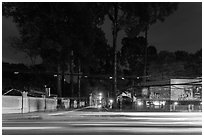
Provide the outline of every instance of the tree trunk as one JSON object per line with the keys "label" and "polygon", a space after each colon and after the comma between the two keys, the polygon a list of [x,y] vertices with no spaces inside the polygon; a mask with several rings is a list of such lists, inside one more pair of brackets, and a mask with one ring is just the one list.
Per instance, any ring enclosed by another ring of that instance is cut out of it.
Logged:
{"label": "tree trunk", "polygon": [[114,12],[113,27],[113,42],[114,58],[114,68],[113,83],[113,95],[112,97],[114,98],[113,107],[114,108],[118,107],[117,106],[117,42],[118,26],[118,5],[116,2],[114,5]]}
{"label": "tree trunk", "polygon": [[148,43],[147,39],[148,33],[148,26],[146,26],[145,33],[145,60],[144,64],[145,62],[144,67],[144,80],[145,84],[147,80],[146,74],[147,76],[147,51]]}
{"label": "tree trunk", "polygon": [[113,29],[113,41],[114,57],[114,73],[113,86],[114,84],[113,88],[114,86],[113,96],[115,100],[114,102],[116,102],[117,88],[117,44],[116,46],[117,42],[116,44],[117,40],[117,33],[118,33],[117,29],[118,25],[117,27],[118,21],[118,7],[117,3],[115,3],[114,8],[114,14]]}

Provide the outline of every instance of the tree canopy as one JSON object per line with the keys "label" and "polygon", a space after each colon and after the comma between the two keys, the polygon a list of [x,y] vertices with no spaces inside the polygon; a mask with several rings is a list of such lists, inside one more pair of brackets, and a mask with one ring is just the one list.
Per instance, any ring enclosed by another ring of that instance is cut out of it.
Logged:
{"label": "tree canopy", "polygon": [[[163,21],[168,16],[175,11],[177,7],[177,3],[158,3],[136,2],[132,3],[118,2],[104,3],[100,2],[88,3],[78,3],[73,2],[63,3],[51,2],[47,3],[43,2],[28,3],[24,2],[19,3],[9,2],[3,2],[3,15],[8,17],[9,16],[13,17],[14,22],[16,23],[20,32],[20,39],[15,40],[14,44],[16,44],[18,48],[25,51],[33,60],[39,54],[43,60],[43,62],[48,69],[52,71],[57,71],[63,76],[68,67],[71,62],[71,55],[73,50],[74,58],[80,59],[80,63],[84,72],[104,73],[106,74],[114,71],[114,88],[117,84],[117,58],[118,54],[116,50],[117,36],[118,32],[123,29],[129,37],[134,38],[141,32],[146,30],[148,26],[159,20]],[[103,32],[97,27],[103,23],[105,16],[108,16],[112,23],[113,41],[113,46],[112,48],[108,45]],[[141,45],[141,47],[136,49],[137,48],[129,47],[139,54],[144,52]],[[127,52],[131,52],[131,50],[126,50]],[[123,49],[125,50],[127,44]],[[113,67],[114,65],[114,69],[110,69]]]}

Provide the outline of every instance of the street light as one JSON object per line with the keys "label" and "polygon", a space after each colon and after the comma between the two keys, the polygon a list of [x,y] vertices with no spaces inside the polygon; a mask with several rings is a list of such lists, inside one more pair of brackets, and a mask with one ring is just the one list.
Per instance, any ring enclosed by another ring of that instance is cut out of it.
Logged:
{"label": "street light", "polygon": [[102,97],[102,93],[99,93],[99,101],[101,104]]}
{"label": "street light", "polygon": [[98,98],[99,104],[97,106],[99,109],[102,108],[102,93],[100,93],[98,94]]}
{"label": "street light", "polygon": [[19,72],[14,72],[14,74],[19,74]]}
{"label": "street light", "polygon": [[108,104],[110,109],[112,109],[113,101],[113,99],[109,99],[109,103]]}

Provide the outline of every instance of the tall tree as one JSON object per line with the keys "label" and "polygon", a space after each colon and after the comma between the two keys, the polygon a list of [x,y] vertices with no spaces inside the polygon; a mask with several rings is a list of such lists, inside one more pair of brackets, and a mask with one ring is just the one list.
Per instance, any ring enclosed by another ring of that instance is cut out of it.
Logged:
{"label": "tall tree", "polygon": [[[75,46],[80,45],[82,46],[81,49],[86,49],[88,50],[83,50],[83,54],[87,54],[84,52],[88,52],[90,48],[88,48],[93,35],[91,29],[101,22],[100,13],[94,6],[96,3],[89,4],[87,3],[3,3],[3,15],[13,17],[15,23],[17,23],[20,32],[21,38],[22,43],[25,43],[21,50],[26,48],[32,52],[40,54],[45,64],[51,70],[58,71],[58,92],[61,97],[61,80],[63,81],[64,73],[70,60],[70,54],[74,49],[76,54],[78,49],[77,47],[75,51]],[[30,43],[33,43],[34,48],[31,48]],[[99,16],[95,16],[99,14]],[[37,52],[33,52],[36,50]]]}
{"label": "tall tree", "polygon": [[149,66],[151,63],[153,61],[157,59],[157,51],[155,47],[151,45],[152,46],[147,47],[147,55],[145,55],[146,46],[146,42],[145,38],[140,36],[141,37],[137,37],[133,38],[127,37],[122,40],[122,43],[123,45],[121,49],[120,64],[123,69],[123,74],[126,75],[132,75],[132,78],[131,85],[135,83],[135,81],[140,82],[141,82],[142,79],[144,74],[145,60],[145,56],[147,56],[146,59],[147,74],[149,75],[148,71]]}
{"label": "tall tree", "polygon": [[145,62],[144,71],[144,81],[146,81],[147,69],[147,57],[148,39],[148,32],[150,25],[154,24],[155,23],[159,20],[160,21],[164,21],[166,17],[173,13],[177,8],[178,3],[173,3],[169,2],[165,3],[161,3],[157,2],[149,3],[145,2],[147,3],[138,3],[138,5],[133,5],[135,4],[130,5],[130,3],[128,3],[126,4],[126,8],[128,7],[132,7],[127,9],[129,13],[132,13],[132,15],[138,17],[136,18],[132,18],[132,16],[128,17],[130,18],[130,23],[134,22],[136,20],[137,23],[132,24],[134,25],[129,25],[129,26],[126,30],[127,33],[129,37],[133,37],[138,35],[138,33],[143,32],[145,33],[146,44],[145,53],[145,57],[144,64]]}
{"label": "tall tree", "polygon": [[113,44],[114,54],[114,94],[113,94],[115,97],[117,90],[117,44],[116,46],[118,32],[123,29],[127,32],[128,36],[132,37],[136,36],[141,32],[147,30],[148,26],[154,23],[158,20],[164,20],[166,16],[170,15],[176,8],[177,7],[177,3],[150,3],[144,2],[146,3],[138,2],[132,3],[130,2],[126,3],[122,2],[124,3],[101,3],[102,7],[101,9],[106,12],[105,13],[104,15],[108,15],[108,16],[112,23]]}
{"label": "tall tree", "polygon": [[122,41],[123,47],[122,45],[121,54],[121,65],[128,69],[130,73],[125,75],[132,75],[141,76],[143,75],[144,65],[145,46],[145,38],[143,37],[139,37],[137,38],[124,38]]}

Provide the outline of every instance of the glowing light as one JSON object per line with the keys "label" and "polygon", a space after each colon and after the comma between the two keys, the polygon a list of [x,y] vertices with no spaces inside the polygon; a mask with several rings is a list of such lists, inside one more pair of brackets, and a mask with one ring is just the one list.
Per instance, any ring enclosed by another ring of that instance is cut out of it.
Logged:
{"label": "glowing light", "polygon": [[154,101],[154,103],[153,101],[154,105],[160,105],[159,101]]}
{"label": "glowing light", "polygon": [[114,77],[109,77],[109,79],[112,79]]}
{"label": "glowing light", "polygon": [[143,104],[140,100],[137,104],[140,106],[143,105]]}
{"label": "glowing light", "polygon": [[86,78],[89,76],[84,76]]}
{"label": "glowing light", "polygon": [[101,108],[102,108],[102,105],[101,104],[96,107]]}
{"label": "glowing light", "polygon": [[102,97],[102,93],[99,93],[99,94],[98,98],[101,103]]}
{"label": "glowing light", "polygon": [[55,77],[57,77],[56,73],[54,76]]}
{"label": "glowing light", "polygon": [[174,102],[174,105],[178,105],[178,102]]}
{"label": "glowing light", "polygon": [[14,74],[19,74],[19,72],[14,72]]}
{"label": "glowing light", "polygon": [[111,102],[109,103],[113,103],[113,100],[112,99],[108,100]]}
{"label": "glowing light", "polygon": [[122,77],[123,80],[126,78]]}

